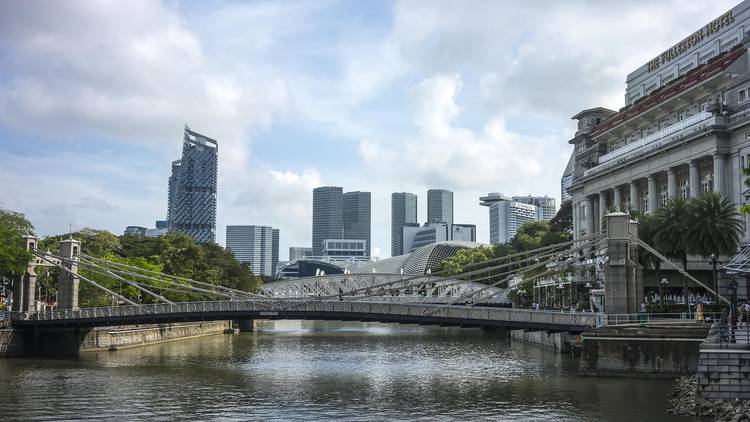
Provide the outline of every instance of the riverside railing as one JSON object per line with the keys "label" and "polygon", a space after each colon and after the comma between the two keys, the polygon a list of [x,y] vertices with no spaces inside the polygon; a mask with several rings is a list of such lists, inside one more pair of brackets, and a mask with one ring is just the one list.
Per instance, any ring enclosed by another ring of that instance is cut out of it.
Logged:
{"label": "riverside railing", "polygon": [[217,301],[138,305],[96,308],[83,308],[72,310],[50,310],[26,313],[11,313],[11,319],[29,321],[70,321],[130,317],[168,315],[172,314],[183,315],[192,313],[239,314],[246,312],[258,313],[262,316],[277,316],[279,312],[290,312],[309,313],[313,318],[318,314],[330,314],[380,315],[414,317],[427,317],[460,323],[462,321],[490,321],[526,323],[556,327],[596,327],[601,321],[600,315],[592,313],[564,312],[524,309],[471,306],[369,302],[362,302],[319,300],[244,300],[240,301]]}
{"label": "riverside railing", "polygon": [[704,320],[700,321],[696,320],[694,312],[690,314],[686,313],[647,313],[625,314],[602,314],[604,317],[601,325],[613,326],[618,325],[632,325],[646,323],[671,323],[700,322],[707,322],[719,320],[721,313],[703,313]]}

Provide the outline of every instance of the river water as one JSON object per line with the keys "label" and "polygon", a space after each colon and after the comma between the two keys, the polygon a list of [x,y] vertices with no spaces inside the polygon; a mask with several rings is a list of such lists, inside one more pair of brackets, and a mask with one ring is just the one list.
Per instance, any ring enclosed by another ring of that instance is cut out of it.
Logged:
{"label": "river water", "polygon": [[0,359],[0,420],[60,420],[64,419],[159,420],[189,419],[314,421],[319,420],[453,420],[646,421],[693,420],[665,415],[665,405],[672,383],[668,380],[577,377],[575,359],[504,339],[502,334],[475,329],[439,328],[394,325],[288,321],[265,324],[259,332],[234,335],[219,335],[112,352],[87,353],[75,360]]}

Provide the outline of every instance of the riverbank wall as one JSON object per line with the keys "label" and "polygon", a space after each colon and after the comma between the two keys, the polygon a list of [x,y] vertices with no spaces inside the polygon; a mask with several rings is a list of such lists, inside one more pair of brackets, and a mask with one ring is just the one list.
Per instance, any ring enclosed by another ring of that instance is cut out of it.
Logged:
{"label": "riverbank wall", "polygon": [[694,375],[698,369],[700,353],[700,345],[705,339],[710,326],[702,323],[676,323],[674,324],[636,324],[601,328],[583,333],[581,337],[581,354],[579,370],[580,375],[597,376],[643,377],[667,377],[671,378],[682,375]]}
{"label": "riverbank wall", "polygon": [[231,324],[227,321],[213,321],[209,322],[156,324],[125,326],[98,327],[90,329],[69,328],[58,329],[21,330],[12,328],[0,330],[0,357],[47,356],[69,356],[87,352],[118,349],[136,347],[184,339],[231,332]]}
{"label": "riverbank wall", "polygon": [[574,343],[577,336],[566,333],[549,333],[545,331],[534,331],[514,330],[509,332],[511,340],[535,345],[541,348],[561,353],[570,353],[574,350],[570,344]]}
{"label": "riverbank wall", "polygon": [[722,399],[735,399],[750,400],[750,328],[740,326],[733,330],[727,327],[723,332],[718,323],[714,325],[709,334],[700,347],[700,356],[697,374],[697,396],[699,401],[704,401]]}

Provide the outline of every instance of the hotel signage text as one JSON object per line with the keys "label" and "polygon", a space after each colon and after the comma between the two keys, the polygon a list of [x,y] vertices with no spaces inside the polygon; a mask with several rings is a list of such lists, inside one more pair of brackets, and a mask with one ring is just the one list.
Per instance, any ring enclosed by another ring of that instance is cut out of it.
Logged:
{"label": "hotel signage text", "polygon": [[678,57],[702,41],[704,38],[716,33],[734,22],[734,17],[731,10],[723,15],[709,23],[704,27],[699,30],[664,52],[659,56],[653,59],[647,63],[649,72],[657,69],[662,65]]}

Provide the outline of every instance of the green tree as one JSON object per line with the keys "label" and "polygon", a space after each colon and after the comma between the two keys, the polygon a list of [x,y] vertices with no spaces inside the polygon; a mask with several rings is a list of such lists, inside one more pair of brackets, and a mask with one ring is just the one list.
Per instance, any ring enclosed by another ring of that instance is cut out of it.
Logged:
{"label": "green tree", "polygon": [[728,198],[712,192],[713,193],[705,193],[697,198],[691,200],[689,204],[689,225],[688,236],[690,253],[700,255],[706,258],[712,254],[721,255],[727,255],[734,254],[737,250],[741,237],[743,226],[738,212]]}
{"label": "green tree", "polygon": [[4,210],[0,210],[0,276],[13,279],[15,275],[24,273],[32,256],[21,244],[22,236],[29,234],[33,234],[33,226],[23,215],[15,212]]}
{"label": "green tree", "polygon": [[[685,271],[687,266],[687,257],[690,252],[691,240],[688,235],[691,223],[690,214],[690,208],[687,201],[680,197],[676,197],[669,200],[653,214],[657,227],[653,237],[653,244],[656,249],[667,257],[677,260],[681,262]],[[688,311],[690,311],[689,294],[687,282],[687,278],[683,275],[683,287],[685,300]]]}
{"label": "green tree", "polygon": [[509,243],[513,250],[517,252],[522,252],[538,248],[544,246],[543,241],[549,236],[550,226],[548,221],[529,221],[525,223],[518,229],[516,234]]}

